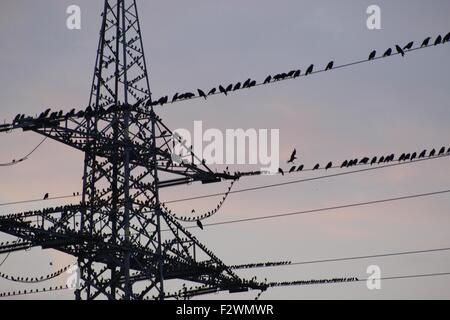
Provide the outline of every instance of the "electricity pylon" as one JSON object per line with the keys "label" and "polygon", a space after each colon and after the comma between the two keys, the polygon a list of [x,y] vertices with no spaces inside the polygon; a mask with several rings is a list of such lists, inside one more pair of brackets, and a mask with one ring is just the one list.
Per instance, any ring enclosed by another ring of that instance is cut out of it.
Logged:
{"label": "electricity pylon", "polygon": [[[136,299],[176,297],[188,297],[200,294],[225,290],[236,292],[251,289],[265,290],[264,284],[240,279],[237,275],[181,225],[174,216],[162,210],[159,194],[161,188],[196,182],[209,183],[238,179],[241,175],[216,174],[189,149],[190,161],[174,161],[171,150],[174,144],[172,132],[155,113],[152,100],[137,7],[135,0],[105,0],[95,68],[89,104],[87,110],[73,110],[68,113],[46,111],[37,117],[18,116],[11,125],[1,125],[0,131],[19,129],[35,132],[76,149],[84,153],[84,170],[81,203],[8,216],[0,218],[0,231],[18,237],[23,240],[0,248],[0,253],[21,250],[36,246],[55,249],[70,255],[77,257],[81,281],[75,295],[77,299]],[[198,283],[198,288],[180,290],[178,294],[166,295],[163,282],[174,279]]]}

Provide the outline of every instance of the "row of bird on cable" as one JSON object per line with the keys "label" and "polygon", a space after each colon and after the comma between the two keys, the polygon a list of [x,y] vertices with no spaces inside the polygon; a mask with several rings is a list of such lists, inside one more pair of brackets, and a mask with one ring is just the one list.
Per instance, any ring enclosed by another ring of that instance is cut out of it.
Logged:
{"label": "row of bird on cable", "polygon": [[[207,99],[209,95],[222,94],[227,95],[231,92],[243,89],[248,89],[260,85],[264,85],[283,80],[296,78],[309,75],[320,71],[314,71],[314,64],[311,64],[307,69],[303,75],[300,69],[290,70],[292,71],[267,76],[263,82],[259,83],[255,80],[249,78],[243,83],[239,82],[234,84],[222,85],[215,87],[208,91],[197,89],[197,94],[192,92],[180,93],[176,93],[169,101],[169,96],[164,96],[153,101],[148,100],[146,106],[164,105],[168,103],[172,103],[183,100],[188,100],[194,98],[202,98]],[[87,117],[91,116],[95,113],[101,114],[113,112],[119,110],[121,106],[111,105],[107,108],[101,105],[95,110],[90,106],[83,110],[77,111],[73,109],[67,113],[63,111],[51,112],[51,109],[47,109],[37,117],[37,120],[53,120],[74,117]],[[428,37],[422,41],[420,48],[427,47],[431,45],[436,45],[450,41],[450,32],[445,36],[438,35],[432,43],[432,37]],[[395,47],[396,53],[404,56],[406,52],[413,49],[414,43],[412,41],[404,46],[396,45]],[[18,114],[14,119],[14,124],[30,118],[23,114]],[[379,59],[393,55],[393,48],[388,48]],[[333,69],[334,65],[334,61],[330,61],[322,71],[327,71]],[[369,54],[368,61],[375,59],[377,54],[376,49]]]}
{"label": "row of bird on cable", "polygon": [[282,261],[278,262],[269,262],[257,263],[253,263],[241,265],[232,265],[228,267],[233,270],[240,269],[249,269],[253,268],[270,267],[279,266],[290,265],[293,263],[290,261]]}
{"label": "row of bird on cable", "polygon": [[347,277],[345,278],[336,278],[328,279],[314,280],[316,279],[310,280],[301,280],[293,281],[273,282],[269,283],[268,286],[269,288],[278,287],[292,286],[307,285],[321,283],[329,283],[327,284],[333,283],[352,282],[356,282],[361,281],[356,277]]}
{"label": "row of bird on cable", "polygon": [[[288,173],[298,172],[305,171],[313,171],[323,169],[327,170],[331,169],[340,168],[347,168],[359,165],[367,165],[386,164],[395,161],[401,162],[418,160],[426,158],[440,157],[450,155],[450,148],[442,147],[438,152],[435,148],[428,152],[425,148],[422,152],[402,153],[397,160],[395,154],[391,154],[387,156],[373,156],[372,158],[366,157],[359,159],[357,158],[348,160],[344,160],[340,166],[334,165],[332,161],[328,162],[327,166],[322,166],[318,163],[311,169],[305,169],[305,165],[300,165],[298,166],[294,165],[289,169]],[[298,150],[294,149],[287,163],[290,164],[294,164],[295,160],[297,160],[297,151]],[[285,174],[285,170],[279,168],[278,172],[283,175]]]}
{"label": "row of bird on cable", "polygon": [[49,108],[43,112],[35,118],[27,116],[24,114],[17,114],[13,121],[13,124],[17,124],[26,120],[46,121],[66,119],[75,117],[80,118],[92,116],[96,114],[108,114],[121,109],[123,107],[114,105],[111,105],[107,108],[103,108],[105,107],[100,106],[95,110],[90,106],[83,110],[76,111],[76,109],[72,109],[68,112],[64,112],[63,110],[52,112],[53,111]]}
{"label": "row of bird on cable", "polygon": [[2,273],[0,273],[0,277],[7,280],[16,282],[27,283],[37,283],[49,280],[57,277],[68,270],[71,266],[67,266],[55,272],[54,273],[43,276],[37,277],[25,277],[13,276]]}
{"label": "row of bird on cable", "polygon": [[[188,287],[187,287],[185,283],[183,283],[182,288],[176,293],[172,293],[174,294],[167,293],[167,295],[174,295],[176,294],[181,295],[185,294],[190,291],[208,288],[214,288],[209,284],[205,284]],[[237,278],[234,280],[242,284],[251,284],[263,286],[268,284],[267,279],[266,277],[263,282],[258,282],[256,276],[254,276],[249,280],[241,278]]]}
{"label": "row of bird on cable", "polygon": [[[19,214],[12,214],[0,217],[0,219],[9,219],[13,218],[17,219],[19,216],[21,221],[25,217],[29,217],[34,216],[37,214],[41,214],[47,212],[61,211],[63,208],[68,209],[78,207],[74,205],[68,205],[63,207],[49,208],[43,210],[39,210],[31,211],[25,213]],[[65,233],[61,230],[55,230],[58,226],[53,226],[48,229],[48,231],[53,231],[57,233]],[[108,236],[108,234],[99,232],[96,230],[94,230],[93,233],[99,236],[104,236],[102,237]],[[202,245],[199,246],[206,252],[211,255],[214,254]],[[141,249],[145,249],[146,248],[138,243],[134,243]],[[118,236],[119,240],[125,241],[124,237]],[[194,238],[190,233],[186,230],[186,234]],[[11,242],[11,244],[16,244],[20,242],[21,240],[15,242]],[[10,243],[7,242],[3,245],[9,245]]]}
{"label": "row of bird on cable", "polygon": [[[195,216],[185,217],[187,216],[178,216],[174,213],[163,203],[161,203],[162,208],[164,209],[166,213],[172,216],[176,219],[185,222],[196,221],[199,228],[203,230],[203,226],[201,222],[201,221],[206,219],[209,218],[214,215],[220,210],[231,191],[235,182],[237,181],[233,180],[225,193],[221,199],[218,204],[214,209],[202,214],[198,214]],[[191,214],[196,214],[196,212],[194,208],[191,212]]]}
{"label": "row of bird on cable", "polygon": [[[301,76],[307,76],[314,73],[319,72],[319,71],[314,71],[315,66],[312,63],[306,70],[304,74],[302,74],[301,70],[297,69],[273,75],[268,75],[263,82],[259,83],[257,81],[250,78],[243,83],[239,82],[227,85],[219,85],[217,88],[215,87],[208,91],[205,91],[201,89],[197,89],[197,94],[192,92],[180,93],[176,93],[170,100],[169,96],[164,96],[151,102],[147,101],[147,106],[163,105],[169,103],[173,103],[182,100],[188,100],[194,98],[202,98],[207,99],[208,96],[216,94],[221,94],[228,95],[228,93],[242,89],[248,89],[260,85],[264,85],[283,80],[290,79],[295,79]],[[410,42],[404,46],[396,45],[395,48],[397,54],[404,56],[407,51],[412,50],[415,42]],[[439,34],[432,44],[436,45],[450,41],[450,32],[444,38]],[[428,37],[422,41],[421,48],[430,46],[431,37]],[[388,48],[381,57],[387,57],[393,54],[393,48]],[[325,69],[320,71],[326,71],[333,69],[334,65],[334,61],[330,61],[326,66]],[[368,62],[375,59],[377,54],[376,49],[369,54]]]}

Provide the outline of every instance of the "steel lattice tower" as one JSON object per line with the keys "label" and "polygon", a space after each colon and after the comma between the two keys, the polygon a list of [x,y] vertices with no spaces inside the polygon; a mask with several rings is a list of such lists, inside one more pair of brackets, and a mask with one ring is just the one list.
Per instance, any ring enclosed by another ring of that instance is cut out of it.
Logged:
{"label": "steel lattice tower", "polygon": [[[173,143],[171,131],[154,112],[138,14],[135,0],[105,0],[98,48],[89,106],[86,110],[54,113],[44,112],[38,117],[23,117],[15,121],[8,130],[20,128],[26,131],[32,131],[84,152],[84,171],[81,203],[8,216],[0,219],[0,231],[19,237],[23,241],[0,248],[0,253],[21,250],[35,246],[54,249],[77,257],[80,270],[81,283],[76,293],[76,299],[135,299],[177,297],[165,294],[163,281],[175,279],[200,283],[201,287],[181,292],[184,297],[224,290],[232,292],[254,289],[265,290],[265,285],[255,282],[242,280],[180,224],[175,217],[162,209],[159,194],[160,188],[195,182],[208,183],[238,179],[240,175],[216,174],[204,164],[197,165],[192,162],[173,163],[171,153]],[[197,156],[190,152],[191,160]]]}

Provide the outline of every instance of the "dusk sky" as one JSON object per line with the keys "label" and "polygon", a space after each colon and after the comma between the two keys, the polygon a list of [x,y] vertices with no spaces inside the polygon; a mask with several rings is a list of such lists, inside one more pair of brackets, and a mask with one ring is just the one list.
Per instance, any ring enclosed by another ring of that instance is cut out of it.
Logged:
{"label": "dusk sky", "polygon": [[[138,3],[151,88],[155,97],[237,82],[252,78],[262,80],[268,75],[299,68],[304,70],[312,63],[322,68],[331,60],[341,64],[364,59],[375,49],[380,53],[392,47],[450,32],[450,2],[446,0],[425,1],[421,0],[373,1],[234,0],[142,1]],[[184,128],[192,130],[194,121],[201,120],[205,128],[230,129],[280,129],[280,158],[284,168],[293,148],[298,150],[298,163],[311,167],[317,163],[324,165],[330,161],[340,165],[342,160],[450,147],[450,61],[450,45],[442,45],[350,67],[241,91],[228,96],[216,95],[206,101],[198,99],[158,108],[159,115],[171,129]],[[228,265],[289,260],[294,262],[450,247],[450,197],[445,195],[273,219],[191,229],[197,238]],[[19,113],[35,115],[50,107],[56,110],[87,107],[100,28],[103,0],[0,0],[0,121],[10,122]],[[367,172],[231,195],[220,212],[205,223],[265,216],[450,189],[449,157]],[[48,139],[27,161],[11,167],[0,167],[0,204],[42,198],[47,191],[53,198],[82,191],[83,154]],[[368,278],[367,266],[379,265],[382,277],[450,272],[450,251],[432,253],[250,270],[238,274],[276,281],[303,280],[342,277]],[[450,299],[450,276],[382,281],[381,290],[368,290],[364,282],[269,289],[260,299]],[[13,253],[0,268],[0,272],[20,276],[38,276],[52,272],[74,262],[74,258],[53,251],[35,248],[28,252]],[[0,135],[0,164],[18,159],[33,149],[43,139],[37,133],[17,131]],[[195,185],[164,189],[161,195],[163,201],[226,191],[228,183],[214,185]],[[243,179],[236,184],[235,190],[323,175],[323,171],[284,176],[264,176]],[[75,199],[0,206],[0,215],[80,201]],[[170,205],[177,212],[205,211],[217,204],[217,197]],[[81,7],[82,30],[68,30],[66,8],[74,4]],[[374,3],[381,7],[381,30],[368,30],[366,8]],[[25,296],[20,299],[73,299],[73,292],[62,292]],[[225,293],[200,298],[253,299],[258,292],[229,295]],[[0,279],[0,292],[29,288]],[[63,277],[31,288],[66,283]],[[254,167],[232,166],[232,170],[248,170]],[[0,242],[15,239],[0,233]]]}

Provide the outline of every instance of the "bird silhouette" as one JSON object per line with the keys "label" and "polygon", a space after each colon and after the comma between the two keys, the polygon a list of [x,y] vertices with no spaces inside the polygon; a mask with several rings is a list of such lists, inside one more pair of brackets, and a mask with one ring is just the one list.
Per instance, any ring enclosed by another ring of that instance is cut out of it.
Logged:
{"label": "bird silhouette", "polygon": [[305,74],[306,75],[308,75],[312,73],[314,68],[314,66],[312,63],[308,68]]}
{"label": "bird silhouette", "polygon": [[326,69],[324,70],[328,71],[326,70],[331,70],[333,68],[334,62],[332,61],[330,61],[326,67]]}
{"label": "bird silhouette", "polygon": [[417,153],[415,152],[411,155],[410,160],[411,161],[412,161],[417,158]]}
{"label": "bird silhouette", "polygon": [[[297,169],[297,172],[299,172],[303,170],[304,169],[304,165],[300,165]],[[450,150],[449,151],[450,153]]]}
{"label": "bird silhouette", "polygon": [[447,148],[443,147],[442,147],[439,152],[438,155],[440,156],[444,154],[445,153],[445,149]]}
{"label": "bird silhouette", "polygon": [[203,224],[202,223],[198,218],[196,222],[198,227],[202,230],[203,230]]}
{"label": "bird silhouette", "polygon": [[376,163],[377,162],[377,158],[375,155],[372,159],[370,164],[372,165]]}
{"label": "bird silhouette", "polygon": [[422,158],[424,158],[426,155],[427,150],[424,150],[420,153],[419,158],[419,159]]}
{"label": "bird silhouette", "polygon": [[233,91],[235,91],[241,89],[241,83],[239,82],[237,83],[236,84],[233,89]]}
{"label": "bird silhouette", "polygon": [[200,89],[197,89],[199,96],[204,98],[206,101],[207,97],[204,91]]}
{"label": "bird silhouette", "polygon": [[219,87],[219,91],[224,94],[227,95],[227,91],[221,84]]}
{"label": "bird silhouette", "polygon": [[341,168],[347,167],[348,165],[348,161],[346,160],[344,161],[343,162],[340,167]]}
{"label": "bird silhouette", "polygon": [[398,53],[402,55],[403,58],[405,55],[405,53],[402,48],[398,45],[396,45],[396,49]]}
{"label": "bird silhouette", "polygon": [[229,84],[225,90],[228,92],[232,90],[233,88],[233,84]]}
{"label": "bird silhouette", "polygon": [[320,168],[320,164],[316,164],[313,169],[314,170],[318,170]]}
{"label": "bird silhouette", "polygon": [[373,60],[375,58],[376,54],[376,50],[375,50],[371,52],[369,56],[368,60]]}
{"label": "bird silhouette", "polygon": [[441,35],[438,35],[438,36],[435,41],[434,44],[435,46],[442,43],[442,39]]}
{"label": "bird silhouette", "polygon": [[288,159],[287,163],[292,163],[297,159],[296,154],[297,153],[296,149],[294,149],[291,155],[289,161]]}
{"label": "bird silhouette", "polygon": [[267,84],[271,82],[272,78],[272,76],[270,75],[264,80],[264,84]]}
{"label": "bird silhouette", "polygon": [[329,169],[332,168],[332,162],[331,161],[327,164],[326,169],[327,170]]}
{"label": "bird silhouette", "polygon": [[296,70],[293,75],[293,77],[294,79],[300,76],[301,74],[301,70]]}
{"label": "bird silhouette", "polygon": [[282,174],[282,176],[284,176],[284,172],[283,169],[279,168],[278,171],[278,173]]}
{"label": "bird silhouette", "polygon": [[46,193],[44,196],[43,200],[47,200],[49,197],[49,193]]}
{"label": "bird silhouette", "polygon": [[428,46],[429,42],[431,39],[431,37],[428,37],[424,39],[421,45],[421,48],[424,47]]}
{"label": "bird silhouette", "polygon": [[387,49],[385,53],[384,52],[383,57],[387,57],[391,55],[392,53],[392,49],[390,48],[388,49]]}
{"label": "bird silhouette", "polygon": [[289,169],[289,173],[291,173],[295,171],[296,167],[297,166],[292,166],[290,170]]}
{"label": "bird silhouette", "polygon": [[413,46],[414,42],[410,41],[412,42],[410,42],[402,48],[404,49],[402,50],[411,50],[412,46]]}
{"label": "bird silhouette", "polygon": [[216,88],[212,88],[209,92],[208,95],[212,95],[216,93]]}

